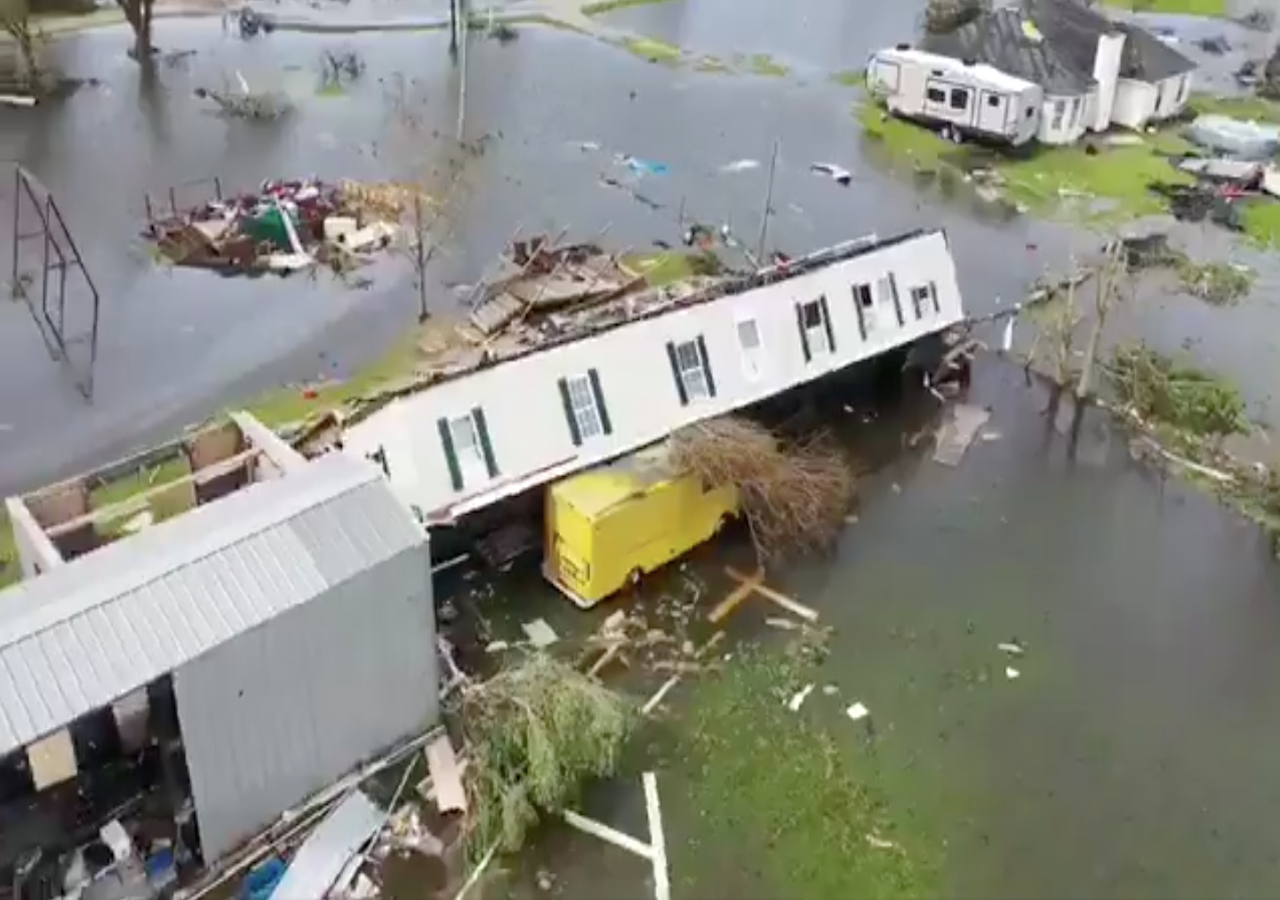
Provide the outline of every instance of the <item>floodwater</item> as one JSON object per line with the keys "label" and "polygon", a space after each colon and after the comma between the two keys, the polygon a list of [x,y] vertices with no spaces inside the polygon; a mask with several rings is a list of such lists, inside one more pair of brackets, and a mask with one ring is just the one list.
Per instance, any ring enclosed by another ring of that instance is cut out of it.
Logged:
{"label": "floodwater", "polygon": [[[862,484],[858,519],[842,536],[835,558],[771,572],[771,585],[821,612],[821,625],[833,627],[827,660],[810,679],[839,687],[838,697],[813,693],[803,715],[825,728],[885,798],[907,852],[941,858],[945,897],[1266,898],[1280,890],[1280,859],[1269,823],[1280,793],[1273,748],[1280,739],[1280,620],[1274,559],[1258,531],[1201,494],[1158,478],[1129,458],[1125,441],[1087,416],[1074,461],[1068,460],[1066,426],[1040,416],[1048,398],[1013,366],[990,362],[979,366],[969,402],[992,406],[995,413],[958,468],[937,465],[924,450],[900,453]],[[558,898],[590,900],[605,882],[620,900],[652,897],[646,863],[596,840],[554,828],[499,893],[531,899],[535,873],[550,874]],[[650,765],[667,788],[665,825],[673,885],[725,883],[725,896],[777,896],[749,857],[735,860],[729,872],[707,871],[727,860],[692,848],[701,835],[680,790],[684,778],[700,778],[655,747]],[[586,799],[585,814],[646,841],[642,792],[629,774]],[[783,614],[762,601],[748,601],[728,622],[734,639],[777,641],[763,617]],[[687,569],[707,586],[703,612],[730,590],[722,568],[728,549]],[[559,599],[533,612],[522,589],[520,618],[544,614],[563,632],[584,616]],[[855,699],[869,708],[875,720],[875,743],[843,713]],[[696,675],[667,700],[676,716],[697,684]],[[1016,660],[997,647],[1011,640],[1027,647]],[[658,672],[641,696],[666,677]],[[645,588],[645,601],[666,589]]]}
{"label": "floodwater", "polygon": [[[1013,369],[982,366],[973,399],[993,404],[999,440],[977,443],[957,470],[903,457],[867,483],[859,522],[850,528],[835,561],[773,574],[835,628],[830,676],[875,711],[885,766],[912,759],[909,777],[893,776],[895,803],[927,812],[947,839],[947,885],[952,896],[1266,897],[1280,889],[1280,860],[1269,827],[1280,798],[1273,748],[1280,742],[1280,611],[1270,550],[1252,529],[1204,497],[1156,480],[1128,461],[1122,441],[1089,427],[1075,464],[1038,414],[1043,401]],[[431,166],[457,116],[455,79],[441,33],[326,36],[281,33],[249,43],[225,37],[215,22],[162,21],[157,41],[165,50],[196,49],[187,66],[162,69],[158,91],[139,86],[122,28],[80,35],[60,45],[69,73],[101,79],[56,105],[0,113],[0,157],[21,160],[54,191],[104,298],[96,400],[88,407],[46,355],[23,307],[0,305],[0,488],[22,488],[152,440],[229,402],[280,383],[342,373],[374,356],[417,312],[408,265],[388,259],[365,292],[314,282],[245,281],[156,268],[139,246],[143,193],[217,175],[233,190],[279,176],[384,178]],[[731,221],[750,243],[759,224],[766,167],[728,175],[718,168],[742,157],[766,162],[775,138],[783,142],[769,243],[792,253],[864,233],[936,225],[948,229],[969,309],[983,313],[1019,297],[1028,281],[1099,241],[1059,225],[977,216],[972,202],[913,187],[866,162],[849,109],[855,94],[828,81],[827,73],[859,67],[874,47],[904,38],[917,18],[912,4],[695,0],[615,13],[610,20],[713,55],[767,53],[794,71],[784,78],[708,74],[648,64],[602,42],[550,29],[527,29],[509,46],[477,38],[469,53],[468,135],[493,134],[487,155],[473,162],[451,243],[432,279],[433,310],[454,309],[448,283],[474,281],[514,229],[600,233],[622,248],[677,238],[676,208],[709,222]],[[1268,419],[1280,329],[1273,295],[1278,273],[1266,257],[1233,250],[1262,271],[1256,295],[1234,310],[1214,310],[1162,292],[1134,306],[1123,328],[1170,350],[1187,343],[1239,382]],[[266,129],[214,118],[189,97],[196,85],[219,86],[238,69],[250,82],[288,89],[300,108],[290,120]],[[615,865],[591,843],[549,859],[563,896],[646,895],[630,859]],[[324,48],[356,50],[369,66],[362,80],[338,98],[316,95],[316,65]],[[614,151],[667,163],[669,172],[636,185],[658,210],[598,181]],[[390,125],[398,72],[429,127],[409,142]],[[962,677],[983,667],[1003,674],[995,644],[1015,636],[1030,646],[1019,681]],[[845,190],[806,171],[816,159],[853,168],[856,183]],[[632,796],[617,798],[611,821],[627,829],[643,820]],[[1206,229],[1196,246],[1221,240]]]}

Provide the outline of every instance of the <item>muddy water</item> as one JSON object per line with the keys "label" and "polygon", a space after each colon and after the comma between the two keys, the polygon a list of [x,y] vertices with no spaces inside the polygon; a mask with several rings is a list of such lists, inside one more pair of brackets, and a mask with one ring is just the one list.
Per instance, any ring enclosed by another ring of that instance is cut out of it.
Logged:
{"label": "muddy water", "polygon": [[[1257,533],[1204,497],[1158,479],[1129,461],[1125,442],[1092,418],[1086,421],[1075,463],[1067,460],[1065,436],[1039,414],[1046,398],[1012,368],[989,364],[980,368],[971,401],[994,405],[994,416],[958,468],[941,467],[921,453],[902,454],[865,483],[859,521],[846,530],[836,560],[773,573],[773,583],[818,610],[833,629],[829,658],[814,680],[839,687],[838,697],[813,696],[806,706],[887,796],[901,841],[942,861],[944,894],[953,897],[1268,897],[1280,889],[1280,862],[1269,824],[1280,790],[1272,749],[1280,738],[1280,617],[1274,561]],[[644,862],[591,839],[554,830],[540,850],[517,862],[499,895],[538,897],[538,877],[561,897],[587,899],[608,882],[611,898],[652,897]],[[700,823],[679,816],[681,797],[669,797],[666,828],[675,884],[726,884],[724,896],[765,896],[778,887],[758,879],[751,859],[727,864],[689,849]],[[628,776],[585,801],[586,813],[643,839],[646,833],[640,786]],[[761,621],[774,611],[747,603],[729,622],[736,639],[776,637]],[[698,775],[662,753],[660,732],[640,747],[667,785]],[[708,586],[707,607],[730,589],[719,559],[704,559],[690,569]],[[873,744],[842,712],[855,699],[870,708],[877,727]],[[554,599],[546,609],[562,632],[583,616]],[[1015,639],[1027,647],[1024,657],[1011,660],[996,645]],[[524,618],[533,614],[528,586],[521,593]]]}

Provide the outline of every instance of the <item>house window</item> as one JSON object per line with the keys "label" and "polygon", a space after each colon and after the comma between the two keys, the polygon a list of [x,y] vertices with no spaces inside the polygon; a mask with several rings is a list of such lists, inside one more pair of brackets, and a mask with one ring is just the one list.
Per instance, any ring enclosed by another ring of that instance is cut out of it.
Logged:
{"label": "house window", "polygon": [[944,90],[936,88],[929,88],[925,91],[928,102],[940,104],[946,103],[947,98]]}
{"label": "house window", "polygon": [[612,430],[597,369],[588,369],[587,374],[560,379],[558,385],[571,438],[575,446],[580,446],[584,441],[597,436],[611,434]]}
{"label": "house window", "polygon": [[1189,76],[1184,75],[1180,80],[1177,96],[1175,102],[1180,104],[1186,99],[1189,83]]}
{"label": "house window", "polygon": [[816,300],[797,304],[797,320],[802,348],[806,362],[810,362],[814,355],[821,355],[833,352],[835,348],[834,336],[826,298],[822,296]]}
{"label": "house window", "polygon": [[1052,130],[1057,130],[1061,128],[1064,120],[1066,108],[1066,103],[1062,99],[1054,102],[1051,126]]}
{"label": "house window", "polygon": [[931,298],[929,286],[914,286],[910,292],[912,307],[917,319],[923,319],[931,306]]}
{"label": "house window", "polygon": [[692,400],[716,396],[716,388],[704,339],[700,334],[696,339],[680,342],[668,342],[667,351],[681,405],[686,405]]}
{"label": "house window", "polygon": [[857,315],[860,335],[864,342],[874,325],[874,301],[870,284],[854,284],[852,290],[855,309]]}
{"label": "house window", "polygon": [[749,380],[756,380],[761,376],[763,368],[763,352],[761,336],[757,321],[753,318],[742,318],[737,321],[736,328],[738,341],[743,360],[744,373]]}
{"label": "house window", "polygon": [[461,490],[465,487],[483,483],[498,476],[498,470],[483,411],[479,406],[459,417],[438,419],[438,427],[442,448],[454,489]]}
{"label": "house window", "polygon": [[1078,125],[1080,119],[1082,107],[1082,100],[1079,98],[1075,98],[1072,102],[1072,110],[1070,122],[1071,127]]}
{"label": "house window", "polygon": [[953,88],[950,93],[950,107],[954,110],[963,110],[968,107],[969,99],[969,90],[961,88]]}

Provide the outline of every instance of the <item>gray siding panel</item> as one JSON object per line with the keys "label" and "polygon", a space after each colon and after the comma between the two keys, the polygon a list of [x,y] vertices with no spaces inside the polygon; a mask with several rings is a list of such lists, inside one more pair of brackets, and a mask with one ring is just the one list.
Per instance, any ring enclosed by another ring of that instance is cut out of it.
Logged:
{"label": "gray siding panel", "polygon": [[325,592],[329,586],[410,548],[425,553],[426,535],[390,492],[375,466],[335,453],[277,480],[258,484],[87,555],[0,594],[0,755],[13,751],[116,699]]}
{"label": "gray siding panel", "polygon": [[[396,741],[435,722],[439,711],[429,553],[424,545],[407,549],[328,588],[322,595],[185,665],[175,672],[174,686],[206,859],[217,859],[291,807]],[[327,558],[338,571],[347,561],[336,546]],[[356,522],[347,519],[348,533],[358,543]],[[322,528],[304,540],[330,540]]]}

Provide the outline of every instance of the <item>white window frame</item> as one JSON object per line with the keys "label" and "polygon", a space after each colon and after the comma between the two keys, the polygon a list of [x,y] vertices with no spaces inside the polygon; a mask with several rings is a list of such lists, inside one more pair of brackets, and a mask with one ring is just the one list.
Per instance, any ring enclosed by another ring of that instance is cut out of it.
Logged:
{"label": "white window frame", "polygon": [[806,315],[808,310],[811,306],[817,310],[818,316],[818,322],[815,326],[803,325],[809,350],[811,356],[815,357],[829,355],[833,352],[828,331],[828,325],[821,298],[815,298],[815,300],[801,302],[802,320]]}
{"label": "white window frame", "polygon": [[909,292],[911,304],[917,320],[922,320],[926,318],[933,312],[932,305],[932,298],[927,284],[913,285]]}
{"label": "white window frame", "polygon": [[[758,381],[764,375],[765,357],[763,333],[758,320],[754,315],[741,314],[735,317],[735,336],[739,347],[744,375],[750,382]],[[742,327],[750,323],[755,335],[756,342],[754,347],[748,347],[743,341]]]}
{"label": "white window frame", "polygon": [[[691,339],[683,341],[674,341],[673,344],[677,370],[684,389],[686,399],[690,402],[699,399],[707,399],[711,397],[709,383],[706,373],[706,368],[697,339]],[[684,358],[684,351],[688,352],[689,358]]]}
{"label": "white window frame", "polygon": [[[454,455],[464,486],[471,486],[486,483],[492,479],[486,461],[478,423],[471,411],[462,415],[448,417],[448,427]],[[467,441],[459,440],[462,435],[470,435]]]}
{"label": "white window frame", "polygon": [[571,412],[574,418],[580,441],[585,442],[589,439],[605,435],[603,421],[589,374],[567,376],[565,380],[569,398]]}
{"label": "white window frame", "polygon": [[1066,113],[1066,100],[1055,100],[1053,104],[1053,110],[1050,129],[1056,131],[1061,130]]}

